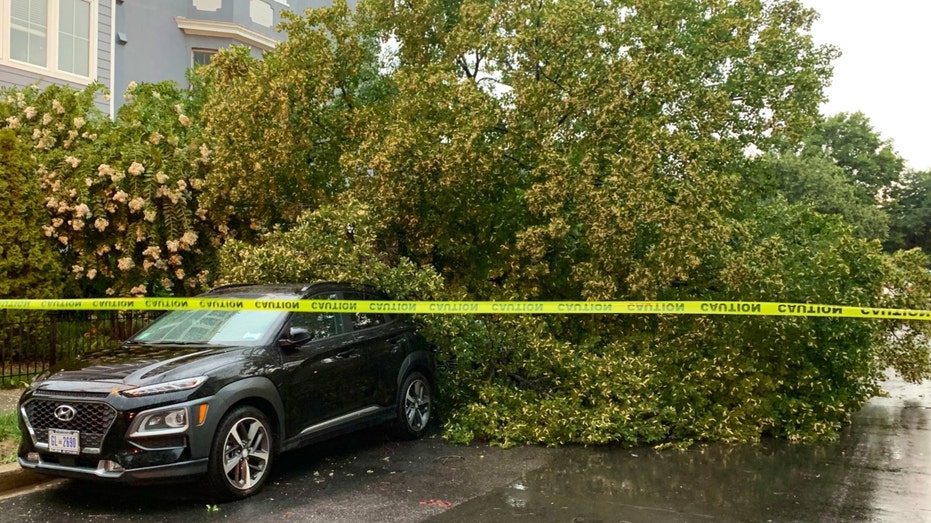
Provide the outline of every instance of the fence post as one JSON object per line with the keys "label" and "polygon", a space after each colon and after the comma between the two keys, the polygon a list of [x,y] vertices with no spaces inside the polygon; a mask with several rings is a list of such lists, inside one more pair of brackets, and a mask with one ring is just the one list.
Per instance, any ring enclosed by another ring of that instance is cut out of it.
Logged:
{"label": "fence post", "polygon": [[57,311],[51,311],[48,313],[49,321],[49,347],[48,368],[51,369],[57,362]]}

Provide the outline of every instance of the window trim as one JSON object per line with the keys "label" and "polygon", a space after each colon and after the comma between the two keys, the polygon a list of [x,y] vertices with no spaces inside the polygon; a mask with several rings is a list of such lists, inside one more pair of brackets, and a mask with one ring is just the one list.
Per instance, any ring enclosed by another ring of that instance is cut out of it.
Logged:
{"label": "window trim", "polygon": [[214,56],[218,53],[218,49],[205,48],[201,47],[195,47],[191,49],[191,63],[190,67],[195,67],[199,64],[196,63],[196,55],[199,53],[208,54]]}
{"label": "window trim", "polygon": [[17,61],[11,57],[12,5],[12,0],[0,0],[0,65],[41,76],[83,85],[88,85],[96,79],[98,74],[99,20],[99,0],[79,0],[88,3],[90,8],[89,23],[88,75],[84,76],[59,69],[59,33],[61,28],[60,23],[60,0],[47,0],[48,12],[46,43],[46,66],[39,66],[26,62]]}

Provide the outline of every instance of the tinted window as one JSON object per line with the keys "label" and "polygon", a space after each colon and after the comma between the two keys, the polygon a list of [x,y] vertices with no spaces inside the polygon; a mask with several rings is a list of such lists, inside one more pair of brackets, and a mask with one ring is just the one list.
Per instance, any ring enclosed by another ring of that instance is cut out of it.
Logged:
{"label": "tinted window", "polygon": [[[387,319],[383,314],[364,312],[352,313],[353,330],[359,330],[369,328],[386,323]],[[369,293],[364,293],[356,291],[352,291],[344,293],[347,300],[379,300],[386,299],[382,296],[376,295]]]}
{"label": "tinted window", "polygon": [[[343,314],[328,312],[298,312],[293,315],[288,326],[292,328],[306,329],[312,335],[313,339],[320,339],[344,333]],[[318,300],[334,300],[340,298],[336,292],[312,297],[311,299]]]}

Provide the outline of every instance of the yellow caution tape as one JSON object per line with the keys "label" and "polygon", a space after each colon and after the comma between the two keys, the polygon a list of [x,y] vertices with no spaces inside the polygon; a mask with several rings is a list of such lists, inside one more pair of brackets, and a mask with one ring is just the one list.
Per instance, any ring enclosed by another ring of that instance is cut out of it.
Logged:
{"label": "yellow caution tape", "polygon": [[515,302],[477,301],[430,301],[332,300],[291,300],[193,297],[189,298],[120,298],[86,299],[0,300],[0,309],[37,310],[269,310],[315,312],[361,312],[403,314],[675,314],[838,317],[884,319],[931,320],[931,310],[895,309],[796,303],[717,301],[541,301]]}

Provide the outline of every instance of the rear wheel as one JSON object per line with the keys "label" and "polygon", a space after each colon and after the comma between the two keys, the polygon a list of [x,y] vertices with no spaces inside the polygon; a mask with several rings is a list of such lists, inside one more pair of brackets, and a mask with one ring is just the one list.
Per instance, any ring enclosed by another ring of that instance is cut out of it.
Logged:
{"label": "rear wheel", "polygon": [[231,411],[222,419],[215,434],[211,449],[208,467],[208,486],[211,493],[215,498],[226,500],[245,498],[261,489],[269,475],[273,449],[272,432],[266,417],[259,409],[249,406],[242,406]]}
{"label": "rear wheel", "polygon": [[423,435],[427,428],[432,411],[432,387],[429,380],[424,374],[415,371],[407,375],[400,390],[397,407],[397,418],[395,422],[395,431],[400,438],[407,439],[414,439]]}

